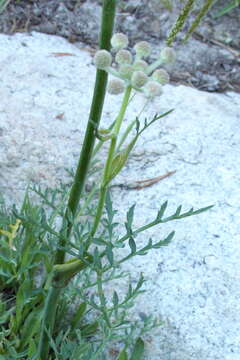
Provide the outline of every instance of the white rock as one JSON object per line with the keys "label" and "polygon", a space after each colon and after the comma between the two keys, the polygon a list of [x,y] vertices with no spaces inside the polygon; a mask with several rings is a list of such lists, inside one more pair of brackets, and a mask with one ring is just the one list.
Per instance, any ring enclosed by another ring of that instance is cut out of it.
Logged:
{"label": "white rock", "polygon": [[[114,187],[113,198],[118,209],[118,219],[122,221],[129,206],[136,202],[135,226],[141,225],[154,218],[161,204],[168,198],[169,202],[168,215],[181,203],[185,209],[215,204],[213,210],[201,215],[173,223],[169,223],[153,229],[146,234],[138,237],[138,246],[145,243],[149,236],[156,240],[163,239],[169,231],[176,230],[176,237],[169,246],[135,259],[126,266],[134,281],[142,270],[147,280],[146,292],[138,301],[136,312],[153,313],[165,320],[165,325],[149,336],[146,359],[151,360],[236,360],[240,359],[240,273],[239,260],[240,256],[239,233],[240,134],[239,129],[240,95],[232,93],[222,94],[205,93],[188,87],[164,86],[164,94],[148,108],[147,115],[151,118],[155,113],[174,108],[174,112],[144,133],[124,171],[115,179],[115,184],[125,184],[162,175],[171,170],[176,170],[175,174],[150,187],[139,190],[121,190]],[[32,179],[52,186],[65,177],[64,168],[75,167],[88,115],[94,81],[95,72],[90,55],[61,38],[34,33],[32,35],[18,34],[11,36],[0,35],[0,68],[0,167],[1,171],[0,188],[10,202],[19,202],[28,181]],[[104,107],[104,123],[109,125],[118,110],[121,97],[116,97]],[[125,125],[136,116],[145,102],[137,95],[126,116]],[[53,56],[60,52],[73,54],[73,56]]]}

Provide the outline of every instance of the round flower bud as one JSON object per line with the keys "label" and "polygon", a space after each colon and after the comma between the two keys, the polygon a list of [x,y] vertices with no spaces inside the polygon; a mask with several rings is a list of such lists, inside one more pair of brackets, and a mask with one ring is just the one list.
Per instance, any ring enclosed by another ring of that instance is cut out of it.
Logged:
{"label": "round flower bud", "polygon": [[94,62],[95,66],[99,69],[103,69],[103,70],[107,68],[111,65],[112,61],[112,57],[110,53],[106,50],[101,50],[97,51],[94,57]]}
{"label": "round flower bud", "polygon": [[162,87],[158,82],[154,81],[148,81],[144,88],[144,92],[146,96],[146,97],[151,98],[158,96],[162,94]]}
{"label": "round flower bud", "polygon": [[164,48],[160,53],[160,56],[161,60],[165,63],[171,63],[175,62],[176,58],[176,54],[174,50],[172,49],[173,48],[168,47]]}
{"label": "round flower bud", "polygon": [[148,80],[148,78],[146,74],[142,71],[134,71],[134,72],[131,78],[131,84],[135,87],[140,88],[144,85],[145,85]]}
{"label": "round flower bud", "polygon": [[132,60],[132,56],[130,52],[127,50],[122,50],[118,51],[116,55],[115,60],[118,64],[131,64]]}
{"label": "round flower bud", "polygon": [[149,56],[151,52],[151,47],[149,43],[145,41],[141,41],[141,42],[136,43],[134,47],[134,48],[136,52],[137,57],[140,58]]}
{"label": "round flower bud", "polygon": [[111,44],[114,49],[114,50],[118,51],[118,50],[126,48],[128,45],[128,38],[125,34],[121,33],[117,33],[113,35],[111,39]]}
{"label": "round flower bud", "polygon": [[125,79],[130,80],[134,70],[132,66],[128,64],[124,64],[120,66],[118,72],[121,77]]}
{"label": "round flower bud", "polygon": [[156,81],[162,85],[164,85],[168,83],[170,79],[169,74],[163,69],[158,69],[154,71],[152,75],[152,79],[155,81]]}
{"label": "round flower bud", "polygon": [[146,70],[148,66],[147,62],[146,62],[143,60],[137,60],[134,64],[134,69],[137,70],[145,71]]}
{"label": "round flower bud", "polygon": [[108,92],[113,95],[117,95],[123,92],[125,88],[125,84],[124,81],[123,81],[119,79],[113,79],[109,81],[108,88]]}

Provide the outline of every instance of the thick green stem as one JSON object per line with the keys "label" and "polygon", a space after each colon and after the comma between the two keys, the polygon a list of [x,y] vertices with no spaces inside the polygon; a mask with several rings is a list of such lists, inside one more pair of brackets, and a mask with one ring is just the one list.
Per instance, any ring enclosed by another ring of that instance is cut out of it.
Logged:
{"label": "thick green stem", "polygon": [[102,214],[107,190],[109,181],[109,175],[111,171],[112,162],[115,154],[117,138],[126,112],[127,106],[128,106],[132,88],[131,86],[128,86],[125,91],[121,107],[114,126],[113,131],[113,137],[110,146],[107,159],[104,170],[101,184],[100,193],[96,214],[91,234],[92,237],[95,234],[101,219]]}
{"label": "thick green stem", "polygon": [[[102,112],[106,89],[108,75],[106,71],[98,70],[96,76],[95,85],[92,103],[90,111],[89,119],[78,164],[65,215],[66,215],[70,212],[74,218],[76,213],[82,192],[84,187],[87,174],[93,151],[95,140],[95,130],[99,124]],[[49,338],[52,334],[54,329],[57,306],[61,288],[58,288],[56,283],[56,287],[51,286],[46,300],[38,350],[39,360],[47,360],[49,357]],[[110,50],[110,42],[113,31],[117,0],[103,0],[102,11],[101,28],[99,44],[100,49]],[[69,239],[73,225],[68,219],[67,234],[59,242],[59,248],[56,252],[55,260],[55,264],[63,264],[65,259],[65,252],[62,248],[66,247],[66,239]]]}
{"label": "thick green stem", "polygon": [[[74,217],[76,213],[80,199],[85,183],[87,174],[93,151],[95,140],[95,130],[98,126],[100,121],[106,90],[108,74],[102,70],[98,70],[96,76],[93,98],[88,123],[80,156],[79,161],[70,194],[67,209]],[[103,5],[100,37],[99,48],[109,50],[110,48],[110,42],[113,30],[116,6],[116,0],[104,0]],[[65,254],[65,250],[59,249],[56,254],[55,264],[59,264],[64,262]],[[67,238],[69,238],[72,228],[72,223],[69,221],[67,231]],[[59,245],[63,247],[66,245],[64,239]]]}

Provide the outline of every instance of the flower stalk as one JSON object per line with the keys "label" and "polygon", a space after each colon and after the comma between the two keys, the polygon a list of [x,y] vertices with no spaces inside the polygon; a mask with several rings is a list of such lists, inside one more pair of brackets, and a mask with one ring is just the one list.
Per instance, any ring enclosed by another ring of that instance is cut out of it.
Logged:
{"label": "flower stalk", "polygon": [[[66,245],[66,241],[70,236],[73,224],[69,221],[67,216],[70,212],[73,218],[75,217],[84,186],[94,147],[95,139],[95,129],[98,127],[101,117],[106,90],[108,75],[104,70],[97,69],[93,98],[88,123],[80,156],[79,161],[70,194],[65,214],[67,221],[67,234],[59,242],[59,248],[57,249],[54,264],[63,264],[65,259],[65,252],[63,249]],[[46,299],[39,343],[38,352],[39,359],[46,360],[49,358],[49,348],[50,338],[54,330],[55,320],[58,301],[61,292],[61,288],[52,284],[50,288]],[[100,39],[99,45],[101,49],[109,50],[111,45],[110,42],[113,31],[116,8],[116,0],[103,0]]]}
{"label": "flower stalk", "polygon": [[126,111],[130,98],[132,88],[130,85],[126,87],[121,107],[118,115],[115,122],[112,133],[112,137],[110,146],[107,159],[105,166],[101,183],[99,201],[98,200],[97,210],[91,234],[93,237],[96,232],[101,219],[102,214],[105,201],[106,194],[108,186],[113,160],[115,154],[117,139]]}

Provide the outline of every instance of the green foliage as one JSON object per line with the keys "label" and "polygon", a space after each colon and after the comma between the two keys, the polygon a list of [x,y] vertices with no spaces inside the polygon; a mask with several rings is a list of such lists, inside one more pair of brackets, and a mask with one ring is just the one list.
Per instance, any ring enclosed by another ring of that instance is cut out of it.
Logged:
{"label": "green foliage", "polygon": [[233,0],[231,1],[218,12],[215,16],[215,18],[221,17],[222,16],[228,13],[239,6],[240,4],[240,0]]}
{"label": "green foliage", "polygon": [[7,6],[10,2],[12,0],[0,0],[0,14],[5,10]]}

